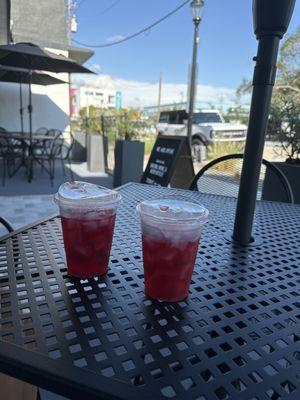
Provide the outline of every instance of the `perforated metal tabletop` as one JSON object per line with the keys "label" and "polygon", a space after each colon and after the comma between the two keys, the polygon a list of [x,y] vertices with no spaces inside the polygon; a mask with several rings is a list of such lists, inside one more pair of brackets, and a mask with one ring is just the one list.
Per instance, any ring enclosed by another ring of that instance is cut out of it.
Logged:
{"label": "perforated metal tabletop", "polygon": [[[68,278],[62,241],[60,219],[55,217],[5,238],[0,242],[0,280],[1,314],[0,369],[74,398],[162,398],[212,400],[238,399],[259,400],[300,400],[300,206],[267,202],[258,202],[254,232],[263,240],[259,246],[243,248],[225,240],[224,235],[231,228],[234,218],[235,200],[230,198],[136,184],[130,184],[120,188],[124,200],[118,212],[109,272],[106,277],[78,281]],[[210,220],[205,229],[198,253],[189,296],[185,301],[170,304],[152,300],[144,294],[141,246],[139,223],[134,211],[136,204],[145,199],[172,195],[200,201],[210,210]]]}

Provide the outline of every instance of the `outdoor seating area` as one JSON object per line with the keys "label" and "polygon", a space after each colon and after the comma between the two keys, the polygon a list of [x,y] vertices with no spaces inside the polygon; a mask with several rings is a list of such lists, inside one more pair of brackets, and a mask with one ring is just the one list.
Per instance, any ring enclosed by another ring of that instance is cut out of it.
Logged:
{"label": "outdoor seating area", "polygon": [[55,168],[56,162],[60,163],[65,177],[69,179],[73,180],[73,174],[71,168],[69,168],[69,178],[66,174],[65,161],[70,165],[70,154],[73,144],[73,137],[71,133],[68,135],[56,129],[51,129],[41,128],[31,135],[23,132],[9,132],[0,126],[1,157],[2,163],[2,184],[4,187],[6,178],[12,178],[18,172],[20,168],[24,168],[25,176],[29,183],[34,177],[34,170],[38,167],[44,172],[48,174],[52,187],[55,176]]}
{"label": "outdoor seating area", "polygon": [[[300,102],[297,96],[300,91],[300,28],[292,17],[300,15],[295,0],[235,0],[224,2],[217,0],[184,0],[170,11],[163,2],[113,2],[102,6],[99,1],[29,0],[25,3],[0,0],[0,375],[0,400],[300,400]],[[186,66],[185,40],[192,37],[192,61],[185,84],[178,80]],[[144,20],[145,28],[123,36],[125,14],[128,27]],[[164,65],[166,77],[153,84],[150,71]],[[147,18],[156,6],[167,13],[149,25]],[[88,35],[93,25],[105,35],[102,41]],[[78,21],[85,21],[84,34],[78,34]],[[198,65],[198,47],[202,46],[202,65]],[[248,35],[251,17],[254,35]],[[258,51],[253,58],[253,38]]]}

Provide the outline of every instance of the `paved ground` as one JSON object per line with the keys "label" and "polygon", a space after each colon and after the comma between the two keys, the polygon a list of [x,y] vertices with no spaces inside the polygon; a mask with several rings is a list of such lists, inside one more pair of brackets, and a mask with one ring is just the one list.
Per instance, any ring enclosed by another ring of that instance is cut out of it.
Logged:
{"label": "paved ground", "polygon": [[[0,186],[0,194],[1,216],[5,218],[12,224],[14,228],[18,228],[24,226],[49,215],[57,211],[57,207],[53,201],[53,195],[57,190],[60,184],[71,178],[69,172],[65,178],[60,167],[56,169],[54,184],[52,188],[49,177],[46,173],[41,173],[40,168],[36,168],[34,180],[30,183],[27,182],[24,175],[24,170],[20,170],[15,176],[10,179],[6,179],[5,186]],[[106,174],[92,173],[88,172],[85,163],[80,164],[71,164],[75,180],[82,180],[112,188],[112,176]],[[6,232],[4,228],[0,226],[0,236]],[[2,173],[0,169],[0,177]]]}

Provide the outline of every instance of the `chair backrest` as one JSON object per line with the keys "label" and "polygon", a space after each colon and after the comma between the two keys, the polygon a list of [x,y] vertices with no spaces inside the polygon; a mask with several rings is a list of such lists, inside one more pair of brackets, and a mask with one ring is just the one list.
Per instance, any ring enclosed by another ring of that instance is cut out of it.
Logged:
{"label": "chair backrest", "polygon": [[60,136],[58,135],[63,133],[58,129],[49,129],[48,131],[47,129],[47,134],[48,136],[52,136],[54,137],[58,136]]}
{"label": "chair backrest", "polygon": [[[243,154],[231,154],[216,159],[210,162],[206,165],[197,173],[192,182],[189,189],[192,190],[198,190],[203,193],[221,195],[233,197],[237,197],[238,193],[242,167],[243,161]],[[275,195],[272,193],[272,200],[293,203],[293,193],[289,183],[286,177],[280,169],[273,164],[264,159],[263,158],[257,194],[257,200],[269,200],[269,195],[266,190],[265,183],[265,178],[269,179],[272,178]]]}
{"label": "chair backrest", "polygon": [[11,149],[10,143],[7,137],[5,136],[1,136],[0,134],[0,156],[7,156]]}
{"label": "chair backrest", "polygon": [[41,127],[37,129],[35,133],[38,134],[47,135],[49,134],[49,130],[45,127]]}
{"label": "chair backrest", "polygon": [[74,143],[74,139],[73,135],[69,132],[63,134],[62,133],[58,133],[55,138],[53,142],[52,153],[54,157],[64,159],[68,159],[69,156]]}
{"label": "chair backrest", "polygon": [[13,228],[7,220],[0,216],[0,224],[1,224],[6,228],[8,232],[13,232],[14,230]]}

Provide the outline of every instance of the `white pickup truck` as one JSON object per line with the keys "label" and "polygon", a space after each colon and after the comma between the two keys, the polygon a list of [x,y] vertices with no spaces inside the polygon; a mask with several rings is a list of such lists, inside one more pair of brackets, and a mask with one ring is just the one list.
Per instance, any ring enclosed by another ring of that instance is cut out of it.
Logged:
{"label": "white pickup truck", "polygon": [[[201,110],[194,113],[193,119],[194,121],[192,129],[192,151],[195,158],[198,159],[202,146],[206,146],[214,142],[245,141],[247,129],[246,125],[238,124],[226,123],[218,110]],[[162,111],[157,126],[158,133],[162,135],[172,135],[187,136],[187,123],[188,115],[185,110],[173,110],[171,111]]]}

